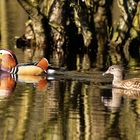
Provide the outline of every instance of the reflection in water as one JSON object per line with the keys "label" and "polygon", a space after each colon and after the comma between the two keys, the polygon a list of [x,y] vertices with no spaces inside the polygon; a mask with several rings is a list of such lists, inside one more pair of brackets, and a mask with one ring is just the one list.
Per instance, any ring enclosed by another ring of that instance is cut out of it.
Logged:
{"label": "reflection in water", "polygon": [[18,75],[18,82],[24,83],[28,84],[26,83],[30,84],[28,83],[33,84],[34,84],[34,85],[36,88],[36,90],[41,91],[39,90],[43,91],[44,89],[44,92],[47,88],[47,77],[45,76],[40,76],[26,75]]}
{"label": "reflection in water", "polygon": [[[139,123],[139,114],[140,116],[139,107],[139,102],[140,92],[138,91],[126,90],[117,88],[113,88],[112,91],[112,97],[109,97],[108,99],[105,97],[101,97],[105,99],[105,98],[108,100],[102,100],[106,106],[111,111],[110,115],[110,119],[108,127],[109,127],[107,135],[107,137],[111,135],[111,137],[114,136],[117,138],[128,139],[139,139],[139,135],[140,135],[139,131],[140,131],[138,127]],[[115,135],[112,135],[113,134]]]}
{"label": "reflection in water", "polygon": [[[36,92],[36,96],[42,92],[42,95],[47,89],[47,82],[46,78],[37,76],[19,76],[8,74],[10,73],[1,72],[0,75],[0,115],[1,123],[0,130],[1,136],[0,134],[0,139],[12,139],[14,136],[14,139],[22,139],[24,135],[24,133],[26,129],[27,122],[29,113],[30,113],[30,102],[32,105],[33,94],[30,94],[34,91]],[[17,83],[17,87],[16,84],[16,82]],[[41,99],[40,97],[39,100]],[[4,135],[3,133],[4,131]]]}
{"label": "reflection in water", "polygon": [[104,105],[111,109],[119,109],[123,102],[122,103],[122,99],[127,97],[133,99],[135,99],[140,98],[140,91],[134,90],[130,90],[118,88],[112,88],[112,96],[110,98],[106,98],[102,97],[102,102],[103,100]]}
{"label": "reflection in water", "polygon": [[2,98],[2,99],[8,96],[10,96],[15,88],[16,84],[15,79],[13,79],[13,78],[10,74],[5,72],[1,72],[0,75],[0,98]]}
{"label": "reflection in water", "polygon": [[137,98],[139,94],[138,92],[134,92],[127,90],[112,88],[112,94],[110,89],[102,89],[99,85],[95,85],[95,82],[91,81],[85,81],[65,79],[64,78],[60,79],[55,78],[55,80],[47,81],[46,77],[30,76],[22,76],[18,75],[16,82],[16,87],[14,91],[15,84],[8,84],[11,83],[15,83],[15,79],[12,78],[9,74],[1,73],[1,87],[9,89],[9,85],[13,85],[10,91],[12,94],[5,99],[1,99],[0,106],[0,117],[1,121],[0,132],[0,139],[5,139],[3,138],[12,139],[14,136],[14,139],[73,139],[80,139],[91,140],[93,139],[100,140],[108,138],[126,138],[130,137],[133,138],[138,137],[139,133],[135,135],[134,134],[129,127],[131,124],[134,129],[136,133],[140,131],[137,125],[133,125],[138,123],[139,109],[139,99]]}
{"label": "reflection in water", "polygon": [[121,103],[122,99],[122,94],[121,96],[120,92],[115,91],[118,89],[113,88],[112,90],[112,94],[108,96],[102,96],[102,101],[104,104],[109,110],[116,111],[120,108],[122,101]]}

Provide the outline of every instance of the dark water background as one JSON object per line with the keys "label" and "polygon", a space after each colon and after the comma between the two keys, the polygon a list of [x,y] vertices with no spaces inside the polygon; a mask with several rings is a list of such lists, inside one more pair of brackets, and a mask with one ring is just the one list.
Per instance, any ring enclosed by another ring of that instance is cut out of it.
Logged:
{"label": "dark water background", "polygon": [[[75,62],[71,64],[70,69],[76,69],[72,71],[65,71],[60,75],[47,75],[43,77],[37,76],[20,76],[8,75],[4,73],[0,72],[0,139],[3,140],[43,140],[96,140],[140,140],[140,119],[139,115],[140,111],[140,103],[139,92],[126,91],[121,89],[112,89],[111,84],[112,76],[107,76],[103,77],[102,74],[105,68],[102,67],[102,58],[101,54],[96,60],[96,65],[87,53],[84,55],[77,55]],[[1,33],[0,48],[7,48],[15,51],[17,58],[20,63],[25,62],[24,56],[22,50],[15,48],[15,36],[19,36],[24,33],[25,23],[27,16],[15,0],[12,1],[8,0],[5,4],[7,16],[1,16],[1,27]],[[126,74],[126,78],[135,77],[140,77],[140,68],[138,63],[134,63],[139,60],[129,56],[131,61],[127,67]],[[60,66],[63,62],[63,58],[57,55],[53,55],[50,60],[51,65]],[[112,59],[113,60],[120,55],[115,55]]]}

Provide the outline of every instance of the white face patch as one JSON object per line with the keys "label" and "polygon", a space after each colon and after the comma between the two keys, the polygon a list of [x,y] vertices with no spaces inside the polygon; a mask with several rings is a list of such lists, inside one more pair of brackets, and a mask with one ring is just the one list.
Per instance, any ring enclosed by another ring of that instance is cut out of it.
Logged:
{"label": "white face patch", "polygon": [[0,54],[8,54],[13,57],[13,56],[9,51],[5,50],[0,50]]}

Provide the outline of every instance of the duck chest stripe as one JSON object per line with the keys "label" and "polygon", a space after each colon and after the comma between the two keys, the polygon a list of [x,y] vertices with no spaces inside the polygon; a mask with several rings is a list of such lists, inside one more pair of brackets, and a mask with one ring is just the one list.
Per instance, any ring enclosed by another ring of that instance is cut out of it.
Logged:
{"label": "duck chest stripe", "polygon": [[16,74],[18,71],[18,67],[15,67],[11,69],[10,73]]}
{"label": "duck chest stripe", "polygon": [[13,78],[16,82],[18,78],[18,75],[16,74],[11,73],[12,80]]}

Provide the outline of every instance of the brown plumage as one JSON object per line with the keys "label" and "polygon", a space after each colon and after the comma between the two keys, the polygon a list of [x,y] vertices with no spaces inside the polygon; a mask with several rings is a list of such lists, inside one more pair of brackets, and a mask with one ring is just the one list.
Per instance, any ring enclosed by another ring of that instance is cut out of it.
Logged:
{"label": "brown plumage", "polygon": [[113,75],[113,79],[112,83],[113,87],[121,88],[125,89],[136,90],[140,90],[140,78],[135,78],[124,80],[123,77],[123,68],[119,65],[112,65],[112,67],[111,65],[105,73],[103,73],[103,75],[107,74],[111,74]]}
{"label": "brown plumage", "polygon": [[9,72],[7,71],[9,71],[14,67],[17,65],[17,60],[15,55],[12,51],[4,50],[0,50],[0,66],[1,70]]}

